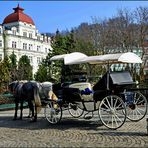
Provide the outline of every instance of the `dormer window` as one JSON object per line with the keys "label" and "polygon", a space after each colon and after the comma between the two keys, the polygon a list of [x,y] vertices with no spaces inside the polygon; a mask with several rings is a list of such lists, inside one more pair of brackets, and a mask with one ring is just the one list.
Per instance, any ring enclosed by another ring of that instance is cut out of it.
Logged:
{"label": "dormer window", "polygon": [[16,35],[16,30],[12,30],[13,35]]}
{"label": "dormer window", "polygon": [[11,30],[12,30],[12,34],[15,35],[16,35],[17,28],[16,27],[12,27]]}

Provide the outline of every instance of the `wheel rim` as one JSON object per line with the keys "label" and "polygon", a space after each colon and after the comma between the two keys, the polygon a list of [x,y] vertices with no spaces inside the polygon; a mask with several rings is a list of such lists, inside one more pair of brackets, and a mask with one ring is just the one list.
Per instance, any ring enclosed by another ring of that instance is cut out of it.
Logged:
{"label": "wheel rim", "polygon": [[108,96],[103,99],[100,104],[99,109],[99,113],[100,119],[105,126],[111,129],[116,129],[122,126],[124,123],[126,119],[126,110],[125,105],[121,98],[117,97],[119,96],[114,96],[110,95],[112,96]]}
{"label": "wheel rim", "polygon": [[82,115],[84,111],[85,110],[80,109],[80,107],[76,104],[69,103],[68,108],[69,113],[74,117],[77,118],[81,116],[82,116]]}
{"label": "wheel rim", "polygon": [[51,124],[55,124],[59,123],[62,117],[62,110],[60,106],[57,104],[59,103],[53,102],[52,101],[50,102],[49,103],[45,108],[45,113],[44,111],[45,117],[49,123],[50,122]]}
{"label": "wheel rim", "polygon": [[132,121],[138,121],[144,118],[147,112],[147,101],[146,97],[145,97],[139,92],[134,92],[134,98],[133,103],[134,107],[133,108],[131,104],[131,106],[126,104],[127,112],[127,118]]}

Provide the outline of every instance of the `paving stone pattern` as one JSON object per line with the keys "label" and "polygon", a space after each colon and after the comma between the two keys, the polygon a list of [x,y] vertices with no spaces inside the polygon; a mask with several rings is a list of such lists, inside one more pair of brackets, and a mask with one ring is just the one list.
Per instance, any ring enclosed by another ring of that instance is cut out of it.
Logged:
{"label": "paving stone pattern", "polygon": [[[98,119],[96,115],[92,120],[84,120],[83,118],[77,119],[72,118],[69,114],[65,114],[61,121],[61,123],[57,125],[53,125],[49,124],[47,120],[44,118],[43,113],[40,114],[37,123],[29,123],[30,119],[24,117],[22,121],[18,120],[14,121],[12,120],[13,118],[14,110],[10,111],[0,111],[0,147],[148,147],[148,139],[146,127],[146,120],[147,116],[139,122],[132,122],[128,120],[126,122],[122,127],[116,130],[111,130],[102,125]],[[27,110],[26,108],[24,116],[27,116]]]}

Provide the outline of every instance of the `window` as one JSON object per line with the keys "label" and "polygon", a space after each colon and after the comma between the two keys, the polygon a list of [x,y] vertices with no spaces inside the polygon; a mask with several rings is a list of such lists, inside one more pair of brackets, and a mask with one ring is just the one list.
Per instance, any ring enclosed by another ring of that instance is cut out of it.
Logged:
{"label": "window", "polygon": [[40,64],[41,60],[41,58],[39,57],[37,57],[37,63]]}
{"label": "window", "polygon": [[15,41],[12,41],[12,48],[16,48],[17,46]]}
{"label": "window", "polygon": [[2,47],[2,40],[0,40],[0,47]]}
{"label": "window", "polygon": [[2,29],[0,27],[0,34],[2,34]]}
{"label": "window", "polygon": [[37,36],[37,40],[40,40],[40,36]]}
{"label": "window", "polygon": [[28,49],[31,50],[33,49],[33,45],[31,44],[30,43]]}
{"label": "window", "polygon": [[16,30],[12,30],[13,35],[16,35]]}
{"label": "window", "polygon": [[27,37],[27,32],[23,32],[23,36],[26,37]]}
{"label": "window", "polygon": [[46,47],[45,49],[45,53],[49,52],[48,51]]}
{"label": "window", "polygon": [[29,33],[29,38],[32,38],[32,33]]}
{"label": "window", "polygon": [[40,51],[40,46],[37,46],[37,51]]}
{"label": "window", "polygon": [[27,47],[27,43],[23,43],[23,49],[25,49],[26,51]]}
{"label": "window", "polygon": [[0,54],[0,61],[2,61],[2,54]]}
{"label": "window", "polygon": [[27,57],[29,58],[31,65],[33,63],[33,59],[32,56]]}

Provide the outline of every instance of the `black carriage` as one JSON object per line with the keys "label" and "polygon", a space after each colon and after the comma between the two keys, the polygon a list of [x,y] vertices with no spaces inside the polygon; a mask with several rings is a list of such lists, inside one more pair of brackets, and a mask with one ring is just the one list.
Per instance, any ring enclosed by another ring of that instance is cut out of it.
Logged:
{"label": "black carriage", "polygon": [[[53,84],[53,91],[58,98],[58,100],[50,100],[47,107],[45,109],[45,115],[48,121],[53,124],[60,122],[64,108],[67,108],[69,112],[73,117],[77,118],[83,115],[87,118],[87,114],[91,113],[92,117],[94,111],[98,111],[99,118],[105,126],[111,129],[116,129],[122,126],[126,120],[126,117],[132,121],[138,121],[142,119],[146,115],[147,109],[147,100],[145,96],[136,89],[131,88],[136,85],[128,71],[116,72],[112,72],[108,69],[109,71],[93,86],[88,82],[80,82],[69,84],[64,85],[58,84]],[[106,59],[101,56],[86,57],[82,55],[82,57],[76,60],[70,58],[66,64],[75,64],[84,63],[88,62],[93,63],[97,61],[98,63],[101,62],[109,64],[108,60],[114,62],[120,59],[122,54],[114,54],[107,57]],[[141,61],[137,59],[135,63]],[[134,59],[138,57],[134,55]],[[57,60],[57,55],[55,59]],[[85,115],[84,113],[85,110]]]}

